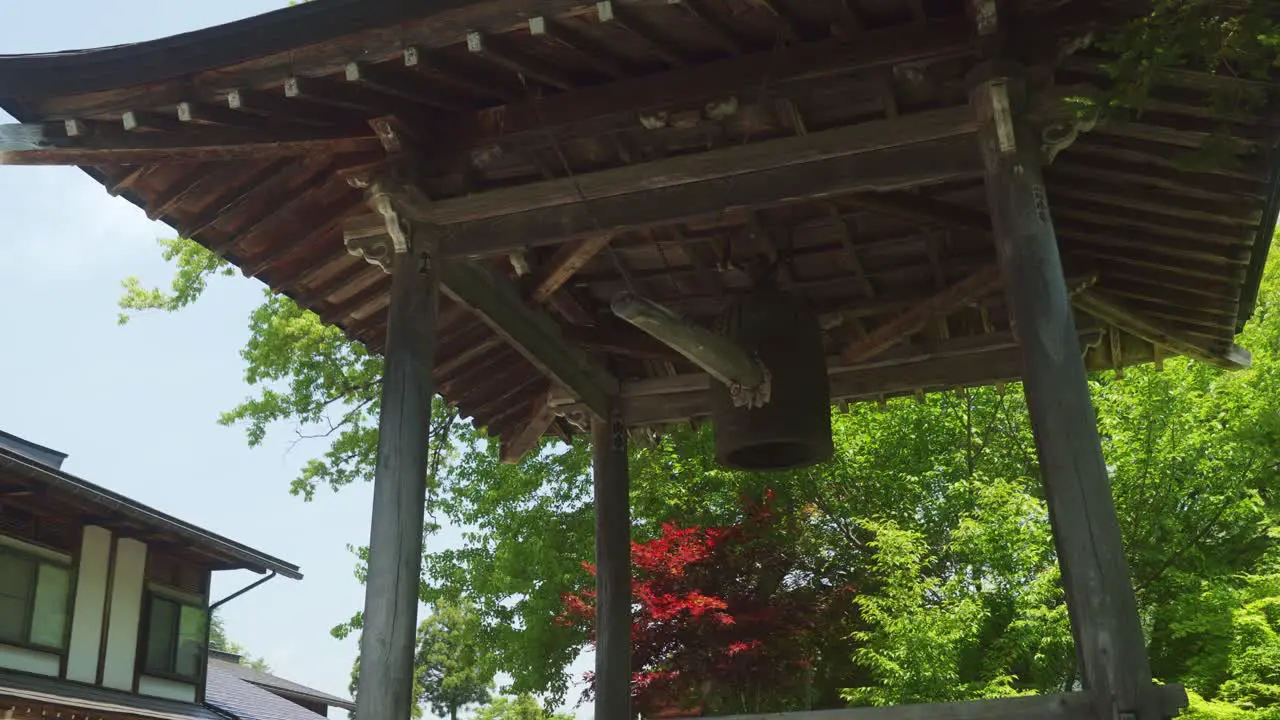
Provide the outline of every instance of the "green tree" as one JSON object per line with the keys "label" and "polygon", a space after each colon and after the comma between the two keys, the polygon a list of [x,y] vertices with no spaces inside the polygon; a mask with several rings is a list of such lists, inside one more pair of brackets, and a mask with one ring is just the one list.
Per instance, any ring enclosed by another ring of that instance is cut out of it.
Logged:
{"label": "green tree", "polygon": [[[864,403],[833,415],[836,456],[821,467],[764,476],[723,470],[711,462],[709,430],[678,429],[632,452],[632,504],[637,539],[654,539],[663,522],[707,526],[732,524],[741,499],[773,489],[803,563],[788,576],[796,582],[855,588],[861,624],[829,634],[814,671],[816,705],[939,700],[1069,689],[1077,675],[1026,410],[1018,385],[930,394],[924,403],[891,400],[885,410]],[[1156,674],[1164,681],[1185,683],[1197,696],[1194,714],[1274,712],[1275,567],[1267,552],[1280,537],[1277,489],[1280,482],[1280,260],[1270,261],[1256,313],[1240,342],[1255,353],[1252,369],[1231,373],[1181,360],[1090,379],[1121,524]],[[562,595],[579,587],[593,547],[589,450],[584,439],[549,447],[514,465],[500,465],[485,438],[436,404],[428,513],[468,532],[459,546],[427,550],[422,595],[427,603],[468,597],[478,618],[473,640],[511,680],[507,693],[540,693],[557,704],[573,682],[566,669],[588,641],[580,631],[553,622],[562,610]],[[303,497],[372,477],[380,361],[286,299],[270,297],[251,317],[252,338],[243,352],[247,380],[257,393],[222,418],[244,427],[252,444],[283,420],[324,445],[292,486]],[[177,308],[195,298],[203,281],[221,268],[198,250],[174,252],[178,273],[170,290],[126,295],[125,310]]]}
{"label": "green tree", "polygon": [[474,716],[474,720],[573,720],[571,715],[550,713],[532,696],[525,693],[514,698],[500,697],[488,704],[478,709]]}

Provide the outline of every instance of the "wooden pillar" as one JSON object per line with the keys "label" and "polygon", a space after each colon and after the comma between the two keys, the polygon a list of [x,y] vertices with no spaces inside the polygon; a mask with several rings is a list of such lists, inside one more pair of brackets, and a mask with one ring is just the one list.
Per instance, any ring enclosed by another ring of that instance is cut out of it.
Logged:
{"label": "wooden pillar", "polygon": [[1024,384],[1062,574],[1083,685],[1094,693],[1099,719],[1153,718],[1159,714],[1151,693],[1151,674],[1086,377],[1043,180],[1039,136],[1026,120],[1024,91],[1019,68],[991,63],[979,78],[970,98],[978,115],[988,203],[1015,334],[1021,347]]}
{"label": "wooden pillar", "polygon": [[405,248],[384,247],[365,256],[376,257],[392,276],[373,501],[356,714],[362,720],[407,720],[411,717],[418,602],[423,545],[423,521],[428,453],[428,438],[433,390],[431,371],[436,343],[438,280],[423,237],[413,237]]}
{"label": "wooden pillar", "polygon": [[615,404],[606,419],[592,418],[593,467],[596,529],[597,601],[595,673],[595,719],[600,720],[628,720],[632,717],[630,701],[631,657],[631,590],[629,485],[626,428]]}

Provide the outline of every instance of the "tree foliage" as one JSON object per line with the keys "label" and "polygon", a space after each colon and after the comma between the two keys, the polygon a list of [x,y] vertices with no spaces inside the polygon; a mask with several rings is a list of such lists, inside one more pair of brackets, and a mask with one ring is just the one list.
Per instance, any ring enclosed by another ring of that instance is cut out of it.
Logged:
{"label": "tree foliage", "polygon": [[513,698],[507,697],[501,697],[478,709],[472,720],[573,720],[572,716],[548,712],[532,695],[523,694]]}
{"label": "tree foliage", "polygon": [[[742,519],[728,527],[680,527],[667,523],[654,540],[632,543],[631,556],[635,577],[632,588],[632,655],[634,707],[647,717],[667,710],[694,707],[714,715],[763,712],[813,704],[812,670],[820,659],[821,637],[842,632],[854,610],[849,600],[853,588],[828,586],[812,582],[811,566],[792,543],[793,531],[771,506],[772,495],[767,493],[763,503],[745,501]],[[595,594],[593,585],[565,596],[565,612],[560,620],[594,638]],[[594,578],[595,566],[586,562],[585,569]]]}

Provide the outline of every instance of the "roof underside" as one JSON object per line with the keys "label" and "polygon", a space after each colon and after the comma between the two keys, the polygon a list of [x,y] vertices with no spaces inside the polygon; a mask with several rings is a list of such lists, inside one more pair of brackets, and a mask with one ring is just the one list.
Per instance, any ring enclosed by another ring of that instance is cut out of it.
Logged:
{"label": "roof underside", "polygon": [[0,447],[0,504],[14,507],[34,515],[64,521],[74,518],[84,523],[105,526],[116,532],[145,540],[153,549],[157,548],[215,570],[244,569],[259,573],[272,572],[294,579],[302,578],[298,567],[173,517],[57,469],[50,468],[7,449]]}
{"label": "roof underside", "polygon": [[[345,139],[322,152],[243,154],[176,153],[156,161],[83,166],[114,194],[124,196],[378,352],[384,342],[389,276],[344,249],[343,223],[369,211],[347,178],[385,159],[366,122],[394,114],[425,148],[418,172],[447,256],[479,262],[508,277],[532,309],[546,313],[578,348],[603,358],[623,384],[627,421],[634,426],[678,422],[708,414],[706,379],[689,362],[608,315],[609,300],[629,289],[707,324],[768,265],[782,286],[804,294],[820,314],[832,356],[995,261],[965,76],[978,61],[973,32],[961,0],[638,0],[606,2],[319,0],[239,23],[135,46],[0,60],[0,103],[25,123],[77,120],[92,133],[121,133],[122,116],[154,142],[233,128],[283,139],[334,135]],[[1239,326],[1248,316],[1273,223],[1274,85],[1172,71],[1152,91],[1149,109],[1135,121],[1106,123],[1082,135],[1046,168],[1048,192],[1069,281],[1106,300],[1105,311],[1077,313],[1090,368],[1118,367],[1178,354],[1228,358]],[[915,327],[889,350],[832,364],[832,401],[866,399],[1016,379],[1020,366],[999,286]],[[495,435],[520,435],[545,403],[576,402],[510,335],[448,293],[442,303],[435,377],[441,394]],[[1128,4],[1076,0],[1015,19],[1017,45],[1037,87],[1105,87],[1104,58],[1082,50],[1060,61],[1055,51],[1090,24],[1126,16]],[[1213,169],[1188,169],[1184,159],[1226,127],[1238,141]],[[1225,84],[1263,103],[1223,115],[1209,112],[1211,95]],[[1152,326],[1178,341],[1154,345]],[[552,431],[575,431],[559,420]]]}

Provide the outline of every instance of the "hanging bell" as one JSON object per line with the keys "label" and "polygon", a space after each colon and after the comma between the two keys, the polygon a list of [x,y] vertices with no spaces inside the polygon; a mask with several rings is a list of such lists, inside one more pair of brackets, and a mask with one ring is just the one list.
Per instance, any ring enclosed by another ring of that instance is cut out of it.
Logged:
{"label": "hanging bell", "polygon": [[760,361],[768,377],[767,402],[744,401],[740,389],[712,382],[711,401],[717,462],[727,467],[753,471],[784,470],[808,466],[829,459],[833,453],[829,386],[822,333],[817,317],[803,299],[770,286],[762,286],[734,301],[721,318],[719,332]]}

